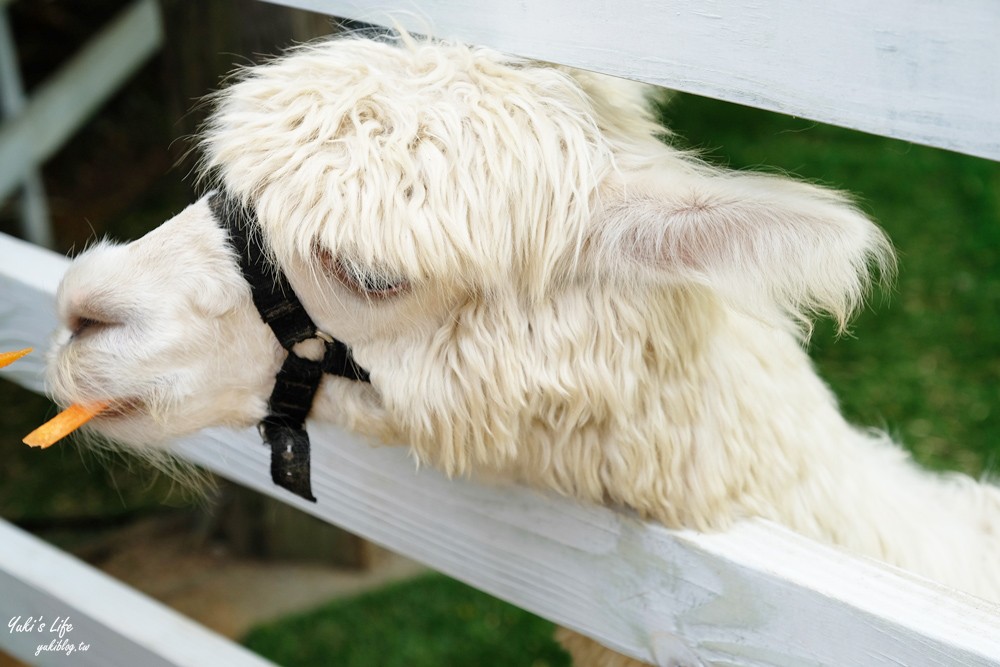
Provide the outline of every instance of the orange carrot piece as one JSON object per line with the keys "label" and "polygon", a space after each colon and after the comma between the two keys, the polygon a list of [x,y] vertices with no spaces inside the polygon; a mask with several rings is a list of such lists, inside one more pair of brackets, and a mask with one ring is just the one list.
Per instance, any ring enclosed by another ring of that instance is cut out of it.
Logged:
{"label": "orange carrot piece", "polygon": [[23,439],[24,444],[34,447],[47,448],[68,435],[105,410],[110,406],[110,402],[97,402],[88,405],[74,404],[70,406],[55,417],[35,430]]}
{"label": "orange carrot piece", "polygon": [[9,365],[33,351],[33,348],[27,348],[17,351],[0,353],[0,368],[2,368]]}

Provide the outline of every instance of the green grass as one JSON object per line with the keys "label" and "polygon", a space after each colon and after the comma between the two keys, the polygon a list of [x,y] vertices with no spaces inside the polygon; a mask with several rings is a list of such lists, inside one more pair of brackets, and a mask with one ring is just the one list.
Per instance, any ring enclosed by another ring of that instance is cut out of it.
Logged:
{"label": "green grass", "polygon": [[311,613],[292,617],[255,629],[243,641],[247,647],[285,667],[315,667],[325,665],[344,667],[437,667],[494,666],[559,667],[570,664],[568,657],[552,640],[553,624],[441,575],[432,575],[389,587],[348,600],[336,602]]}

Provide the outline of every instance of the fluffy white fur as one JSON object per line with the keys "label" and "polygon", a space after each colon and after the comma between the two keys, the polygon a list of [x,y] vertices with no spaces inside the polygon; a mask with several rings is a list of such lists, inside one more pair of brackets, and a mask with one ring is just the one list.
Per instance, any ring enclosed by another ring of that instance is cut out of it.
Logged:
{"label": "fluffy white fur", "polygon": [[[312,414],[386,443],[408,443],[417,458],[452,474],[500,475],[587,501],[626,506],[667,525],[718,531],[741,517],[767,517],[801,533],[902,567],[988,599],[1000,599],[1000,493],[965,476],[924,473],[885,435],[849,426],[801,346],[810,315],[828,311],[843,324],[862,301],[872,272],[891,273],[891,248],[880,230],[838,193],[783,178],[717,170],[664,144],[640,85],[509,58],[486,49],[403,38],[401,45],[350,39],[306,46],[272,63],[247,70],[222,92],[203,135],[204,169],[209,182],[256,207],[269,249],[320,327],[348,343],[372,376],[372,386],[326,379]],[[259,318],[204,199],[147,236],[126,246],[99,245],[74,262],[59,293],[61,329],[51,363],[51,385],[61,402],[124,397],[130,409],[95,422],[98,429],[124,441],[147,442],[218,424],[249,426],[261,419],[282,352]],[[386,298],[365,298],[341,282],[336,264],[405,282],[402,292]],[[568,633],[563,639],[581,665],[613,660],[591,641]]]}

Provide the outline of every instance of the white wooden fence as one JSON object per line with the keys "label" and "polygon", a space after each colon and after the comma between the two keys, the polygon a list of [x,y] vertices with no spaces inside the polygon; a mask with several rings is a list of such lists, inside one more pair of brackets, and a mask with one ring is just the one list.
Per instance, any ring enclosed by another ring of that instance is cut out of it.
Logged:
{"label": "white wooden fence", "polygon": [[[267,453],[255,432],[210,431],[175,444],[178,454],[233,480],[258,489],[633,656],[661,665],[973,665],[1000,665],[1000,607],[940,587],[884,565],[845,554],[763,522],[748,522],[725,534],[674,532],[601,507],[588,507],[521,488],[484,487],[415,468],[402,448],[371,448],[332,428],[314,425],[313,486],[320,503],[309,504],[271,485]],[[987,0],[946,3],[931,0],[821,3],[771,0],[738,3],[631,0],[534,0],[528,3],[481,3],[476,0],[446,0],[372,8],[370,3],[333,0],[287,0],[286,4],[383,24],[388,16],[413,31],[456,37],[515,53],[616,74],[1000,160],[1000,5]],[[68,664],[78,657],[102,665],[169,664],[262,664],[260,660],[131,592],[104,581],[87,568],[21,534],[0,526],[0,620],[29,615],[71,613],[85,625],[73,634],[92,646],[86,654],[33,656],[38,641],[0,628],[0,647],[35,664]],[[54,326],[53,292],[67,261],[25,243],[0,236],[0,349],[41,346]],[[2,372],[17,382],[40,392],[43,350]],[[111,609],[90,587],[117,591]]]}

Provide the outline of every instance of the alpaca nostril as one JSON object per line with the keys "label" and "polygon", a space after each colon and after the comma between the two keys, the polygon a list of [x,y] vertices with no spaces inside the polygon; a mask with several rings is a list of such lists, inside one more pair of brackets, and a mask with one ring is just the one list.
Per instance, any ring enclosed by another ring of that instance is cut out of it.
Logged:
{"label": "alpaca nostril", "polygon": [[105,320],[84,316],[74,316],[70,319],[69,328],[71,332],[72,338],[77,339],[84,335],[92,334],[105,329],[118,326],[118,322]]}

